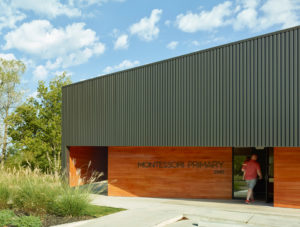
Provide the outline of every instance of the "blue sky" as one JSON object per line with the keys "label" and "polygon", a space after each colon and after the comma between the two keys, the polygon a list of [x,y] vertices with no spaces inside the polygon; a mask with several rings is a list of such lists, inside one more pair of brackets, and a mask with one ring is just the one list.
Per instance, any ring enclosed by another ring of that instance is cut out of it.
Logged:
{"label": "blue sky", "polygon": [[132,67],[149,63],[242,39],[298,25],[300,24],[300,0],[234,0],[230,1],[180,0],[69,0],[63,1],[55,0],[0,0],[0,57],[8,59],[14,58],[23,60],[27,66],[27,71],[22,77],[22,87],[27,90],[25,97],[35,94],[38,79],[48,81],[56,75],[65,70],[69,73],[73,82],[79,81]]}

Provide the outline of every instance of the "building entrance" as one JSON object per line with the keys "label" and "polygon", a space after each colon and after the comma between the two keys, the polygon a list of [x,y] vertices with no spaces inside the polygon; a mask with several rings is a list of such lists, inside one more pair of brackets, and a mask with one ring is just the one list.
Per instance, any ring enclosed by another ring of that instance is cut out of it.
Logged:
{"label": "building entrance", "polygon": [[250,158],[252,154],[257,154],[259,163],[262,171],[263,178],[262,180],[258,180],[256,185],[254,189],[254,195],[255,199],[268,202],[273,202],[274,175],[274,159],[273,148],[233,148],[233,190],[233,195],[232,195],[234,199],[246,199],[247,189],[246,183],[243,179],[242,165],[244,161]]}

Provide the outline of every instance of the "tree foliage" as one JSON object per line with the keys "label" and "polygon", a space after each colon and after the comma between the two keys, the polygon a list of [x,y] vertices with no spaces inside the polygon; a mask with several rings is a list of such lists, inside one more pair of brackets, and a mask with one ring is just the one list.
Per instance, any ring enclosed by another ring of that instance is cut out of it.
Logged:
{"label": "tree foliage", "polygon": [[61,76],[57,76],[50,82],[48,88],[45,83],[46,82],[40,81],[37,89],[38,94],[36,98],[30,98],[16,109],[8,118],[9,127],[8,129],[8,133],[11,138],[11,145],[9,153],[8,164],[13,165],[30,166],[33,168],[37,167],[42,169],[44,171],[49,171],[51,172],[60,168],[61,142],[61,116],[62,94],[61,88],[71,82],[64,72]]}
{"label": "tree foliage", "polygon": [[1,148],[0,162],[6,159],[7,153],[8,137],[7,132],[8,134],[8,126],[7,119],[9,115],[10,109],[19,101],[21,96],[21,92],[18,86],[20,83],[20,76],[24,73],[26,68],[24,64],[20,61],[16,60],[7,60],[0,58],[0,122],[1,126],[0,141],[0,150]]}

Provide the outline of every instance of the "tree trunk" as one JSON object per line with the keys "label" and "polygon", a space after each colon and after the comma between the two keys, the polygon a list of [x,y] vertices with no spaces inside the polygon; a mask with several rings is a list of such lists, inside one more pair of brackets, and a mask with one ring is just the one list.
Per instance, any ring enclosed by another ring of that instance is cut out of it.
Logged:
{"label": "tree trunk", "polygon": [[2,154],[2,158],[1,162],[5,162],[7,154],[7,143],[8,127],[8,122],[7,124],[6,120],[8,116],[8,109],[9,111],[8,107],[5,111],[4,126],[4,134],[3,139]]}

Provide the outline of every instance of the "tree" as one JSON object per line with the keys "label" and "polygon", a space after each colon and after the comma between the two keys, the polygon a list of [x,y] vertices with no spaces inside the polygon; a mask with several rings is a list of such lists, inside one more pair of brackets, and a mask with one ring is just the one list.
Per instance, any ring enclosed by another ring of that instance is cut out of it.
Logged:
{"label": "tree", "polygon": [[43,81],[40,81],[37,89],[38,94],[36,98],[29,98],[26,102],[21,105],[9,116],[8,120],[9,126],[8,133],[11,138],[12,145],[10,149],[10,156],[8,160],[10,164],[15,164],[25,166],[37,167],[45,171],[54,171],[60,169],[61,141],[61,121],[62,87],[72,82],[69,79],[64,72],[63,75],[55,77],[49,84],[48,88]]}
{"label": "tree", "polygon": [[20,75],[24,73],[26,68],[24,64],[20,61],[16,60],[7,60],[0,58],[0,114],[1,120],[0,118],[0,123],[2,123],[1,128],[1,134],[0,139],[1,137],[0,150],[1,148],[0,162],[3,162],[6,158],[7,154],[8,136],[8,126],[7,119],[9,115],[10,109],[20,100],[21,94],[20,90],[18,90],[18,86],[20,83]]}

